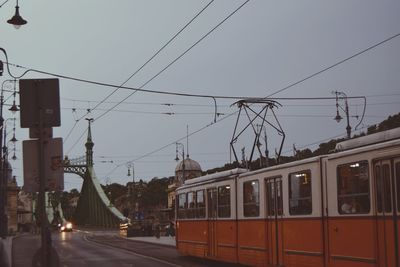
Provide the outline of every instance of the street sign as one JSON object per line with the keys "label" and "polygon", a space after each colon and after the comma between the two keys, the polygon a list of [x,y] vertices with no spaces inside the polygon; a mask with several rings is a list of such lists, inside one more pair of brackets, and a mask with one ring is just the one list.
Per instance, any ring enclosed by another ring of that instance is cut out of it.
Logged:
{"label": "street sign", "polygon": [[[63,152],[62,138],[53,138],[45,140],[44,144],[44,175],[43,179],[45,179],[45,191],[62,191],[64,187]],[[39,140],[26,140],[22,142],[23,144],[23,163],[24,183],[23,190],[26,192],[38,192],[39,190],[40,179],[39,174],[39,166],[40,162],[39,157]]]}
{"label": "street sign", "polygon": [[20,92],[20,118],[21,128],[39,128],[40,114],[42,111],[42,127],[55,127],[61,125],[60,118],[59,79],[19,79]]}
{"label": "street sign", "polygon": [[[40,138],[40,129],[38,128],[29,128],[29,137],[33,139]],[[43,138],[48,139],[53,137],[53,129],[51,128],[43,128],[42,130],[42,134]]]}

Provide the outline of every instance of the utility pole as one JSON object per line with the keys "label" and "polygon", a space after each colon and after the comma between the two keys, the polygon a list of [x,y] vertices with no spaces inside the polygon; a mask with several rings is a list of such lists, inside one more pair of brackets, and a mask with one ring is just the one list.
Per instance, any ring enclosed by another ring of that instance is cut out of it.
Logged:
{"label": "utility pole", "polygon": [[21,114],[20,118],[21,128],[30,128],[30,137],[36,139],[23,141],[23,154],[24,172],[24,181],[25,189],[29,192],[39,192],[38,197],[39,210],[40,214],[41,240],[41,246],[34,256],[33,261],[33,266],[49,267],[58,266],[59,262],[58,256],[56,251],[52,246],[51,233],[49,228],[49,224],[46,212],[46,191],[62,191],[64,186],[63,182],[63,171],[61,171],[62,149],[62,142],[61,138],[52,138],[52,127],[56,127],[61,125],[60,115],[59,94],[59,83],[58,79],[29,79],[25,80],[20,80],[20,98]]}
{"label": "utility pole", "polygon": [[182,185],[184,183],[185,179],[185,152],[184,145],[182,143],[178,143],[177,141],[176,146],[176,156],[175,160],[178,161],[179,161],[179,147],[183,148],[182,149],[182,176],[178,178],[179,185]]}
{"label": "utility pole", "polygon": [[[347,138],[350,139],[351,137],[351,128],[349,118],[350,117],[349,112],[348,99],[347,95],[343,92],[341,92],[335,91],[336,99],[336,109],[337,113],[334,119],[339,123],[342,119],[342,118],[339,113],[339,108],[343,111],[345,112],[347,123],[346,130],[347,134]],[[343,110],[342,106],[339,105],[339,99],[343,99],[345,103],[345,107]]]}
{"label": "utility pole", "polygon": [[264,128],[264,135],[265,149],[266,163],[265,167],[268,167],[269,165],[269,157],[268,142],[267,137],[266,128]]}

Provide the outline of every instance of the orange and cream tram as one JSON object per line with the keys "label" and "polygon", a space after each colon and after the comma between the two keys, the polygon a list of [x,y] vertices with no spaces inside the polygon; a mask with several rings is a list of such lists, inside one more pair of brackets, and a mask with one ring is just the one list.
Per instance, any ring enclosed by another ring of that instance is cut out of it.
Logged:
{"label": "orange and cream tram", "polygon": [[183,254],[223,261],[255,266],[302,266],[357,267],[361,266],[400,267],[400,219],[400,128],[339,143],[335,153],[252,171],[237,169],[212,174],[188,180],[176,190],[177,198],[176,238],[178,251]]}

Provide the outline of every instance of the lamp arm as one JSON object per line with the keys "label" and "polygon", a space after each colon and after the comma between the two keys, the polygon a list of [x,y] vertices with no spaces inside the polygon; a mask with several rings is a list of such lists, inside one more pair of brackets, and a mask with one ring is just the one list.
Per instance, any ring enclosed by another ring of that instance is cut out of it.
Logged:
{"label": "lamp arm", "polygon": [[362,116],[359,123],[355,126],[355,130],[357,130],[358,126],[360,126],[360,125],[363,121],[365,115],[366,109],[366,98],[367,97],[363,96],[362,97],[364,101],[364,104]]}
{"label": "lamp arm", "polygon": [[11,72],[9,66],[8,57],[6,51],[1,46],[0,49],[3,53],[5,55],[6,61],[6,66],[8,73],[11,77],[15,79],[19,79],[21,78],[29,72],[34,70],[31,69],[28,69],[19,76],[14,76]]}

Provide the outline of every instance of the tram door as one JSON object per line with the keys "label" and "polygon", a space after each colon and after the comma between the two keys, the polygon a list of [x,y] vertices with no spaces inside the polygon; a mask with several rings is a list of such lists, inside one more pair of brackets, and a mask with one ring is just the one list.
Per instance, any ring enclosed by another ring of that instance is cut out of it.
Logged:
{"label": "tram door", "polygon": [[210,257],[215,257],[217,254],[216,234],[217,222],[217,189],[215,188],[209,188],[211,189],[207,189],[208,221],[208,252],[207,256]]}
{"label": "tram door", "polygon": [[266,225],[267,229],[267,234],[268,244],[267,244],[269,264],[278,265],[283,264],[283,222],[282,218],[283,212],[282,185],[282,180],[279,176],[278,178],[268,178],[266,181],[266,194],[267,206],[266,204],[267,221]]}
{"label": "tram door", "polygon": [[[392,176],[393,172],[391,161],[387,160],[381,161],[375,162],[374,167],[375,184],[376,188],[375,193],[377,218],[376,216],[377,240],[378,260],[379,264],[377,265],[384,267],[399,266],[398,257],[398,229],[395,196],[394,184],[400,180],[396,181]],[[400,162],[400,158],[396,161]],[[399,190],[399,185],[396,186]]]}

